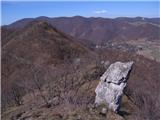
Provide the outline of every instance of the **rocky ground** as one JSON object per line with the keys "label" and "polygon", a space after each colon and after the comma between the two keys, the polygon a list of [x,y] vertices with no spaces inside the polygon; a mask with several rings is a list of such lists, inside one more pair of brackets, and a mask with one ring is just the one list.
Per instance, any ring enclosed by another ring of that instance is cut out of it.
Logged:
{"label": "rocky ground", "polygon": [[89,104],[86,106],[76,106],[63,104],[54,106],[52,106],[48,108],[44,105],[39,105],[31,104],[31,103],[27,105],[25,104],[18,107],[12,107],[8,110],[2,114],[2,119],[5,120],[107,120],[134,120],[133,118],[134,112],[137,109],[135,105],[125,96],[123,96],[122,102],[122,106],[120,110],[119,114],[117,114],[109,110],[105,111],[107,112],[105,113],[102,112],[103,105],[99,106],[100,107],[95,108],[93,104]]}

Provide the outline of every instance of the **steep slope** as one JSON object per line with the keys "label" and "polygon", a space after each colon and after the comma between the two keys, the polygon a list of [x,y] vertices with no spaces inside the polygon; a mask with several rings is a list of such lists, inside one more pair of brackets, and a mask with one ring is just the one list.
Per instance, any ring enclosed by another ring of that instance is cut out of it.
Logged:
{"label": "steep slope", "polygon": [[[49,24],[45,22],[43,22],[33,21],[24,28],[19,31],[16,32],[16,34],[12,33],[11,34],[7,33],[5,34],[9,34],[5,37],[4,35],[3,41],[8,41],[3,45],[2,50],[2,102],[4,106],[4,102],[8,102],[12,99],[13,95],[10,95],[11,91],[15,83],[19,83],[26,80],[28,81],[32,81],[33,80],[32,73],[33,73],[32,69],[37,70],[42,72],[42,76],[44,75],[47,70],[47,69],[52,68],[59,65],[64,63],[71,62],[75,59],[89,54],[89,49],[84,46],[80,43],[76,41],[71,37],[61,32],[54,28]],[[8,97],[12,97],[10,99],[6,98]],[[42,80],[45,77],[41,77]],[[10,104],[12,104],[11,101]]]}
{"label": "steep slope", "polygon": [[104,52],[105,55],[107,60],[114,62],[119,61],[134,61],[134,63],[132,71],[129,78],[127,88],[125,91],[126,94],[134,104],[138,106],[140,110],[134,115],[134,119],[139,119],[143,120],[144,119],[155,120],[160,118],[159,110],[160,104],[159,92],[156,91],[160,91],[160,88],[158,87],[160,84],[160,63],[155,61],[156,60],[150,60],[142,56],[127,52],[123,52],[119,50],[108,49],[105,49]]}
{"label": "steep slope", "polygon": [[[3,41],[9,41],[7,42],[6,42],[2,49],[3,51],[3,53],[9,53],[21,54],[22,51],[24,51],[24,57],[33,52],[41,53],[41,52],[45,53],[49,52],[51,54],[52,52],[52,57],[55,58],[62,59],[67,56],[65,56],[63,55],[68,55],[68,58],[77,54],[79,55],[86,52],[87,50],[87,48],[86,48],[78,42],[74,41],[72,37],[62,32],[61,32],[54,28],[49,24],[45,22],[33,21],[35,22],[32,22],[24,28],[18,31],[16,31],[16,34],[12,33],[6,33],[6,31],[2,32],[2,37]],[[62,53],[65,51],[69,53],[67,54]],[[5,34],[3,37],[3,33],[9,34],[5,36]],[[10,40],[5,40],[8,39]],[[26,50],[25,48],[26,46]],[[71,52],[72,50],[72,54]]]}

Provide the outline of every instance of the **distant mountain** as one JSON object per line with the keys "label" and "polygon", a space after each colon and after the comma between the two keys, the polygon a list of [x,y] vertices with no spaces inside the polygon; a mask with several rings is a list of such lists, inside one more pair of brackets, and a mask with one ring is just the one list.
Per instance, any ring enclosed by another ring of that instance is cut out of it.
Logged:
{"label": "distant mountain", "polygon": [[100,18],[102,17],[95,18],[93,17],[87,18],[79,16],[72,17],[68,17],[50,18],[42,16],[43,17],[33,18],[29,18],[20,20],[11,24],[7,26],[4,27],[12,29],[18,29],[22,28],[30,22],[34,20],[45,21],[49,23],[53,26],[59,29],[64,32],[84,41],[88,40],[89,41],[95,44],[100,44],[105,43],[109,41],[123,41],[134,40],[143,39],[149,41],[156,41],[160,39],[159,37],[160,31],[160,18],[149,18],[137,17],[135,18],[121,17],[113,19],[105,18]]}
{"label": "distant mountain", "polygon": [[117,18],[116,19],[116,20],[121,21],[134,22],[146,22],[154,24],[160,25],[160,18],[152,18],[138,17],[133,18],[125,17],[119,17]]}

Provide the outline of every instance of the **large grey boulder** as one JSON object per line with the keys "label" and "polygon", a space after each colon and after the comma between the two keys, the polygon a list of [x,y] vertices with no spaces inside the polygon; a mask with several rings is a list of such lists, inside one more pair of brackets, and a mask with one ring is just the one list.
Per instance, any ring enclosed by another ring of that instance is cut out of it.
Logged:
{"label": "large grey boulder", "polygon": [[127,79],[131,70],[133,63],[134,62],[128,62],[124,63],[120,62],[116,62],[116,63],[110,65],[108,69],[106,71],[100,78],[101,81],[99,83],[95,91],[96,93],[95,103],[98,105],[105,104],[109,107],[109,109],[113,110],[114,112],[118,112],[119,108],[120,108],[120,104],[123,93],[124,88],[125,88],[127,83]]}

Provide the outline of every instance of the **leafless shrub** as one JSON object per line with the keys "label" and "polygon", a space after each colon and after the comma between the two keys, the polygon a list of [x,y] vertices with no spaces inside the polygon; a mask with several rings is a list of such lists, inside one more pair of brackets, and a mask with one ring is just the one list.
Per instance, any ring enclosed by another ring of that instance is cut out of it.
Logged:
{"label": "leafless shrub", "polygon": [[21,98],[23,94],[23,88],[19,87],[18,85],[14,83],[12,86],[11,91],[13,99],[16,105],[21,105],[22,103],[22,99]]}

